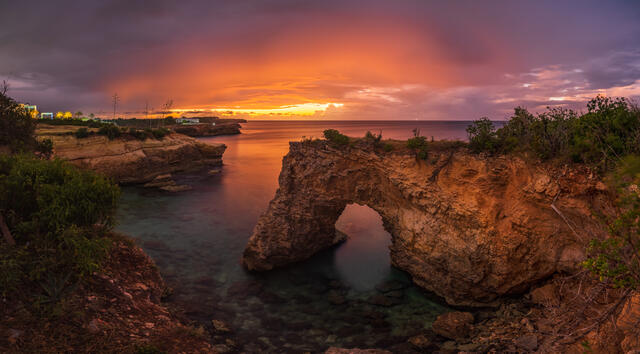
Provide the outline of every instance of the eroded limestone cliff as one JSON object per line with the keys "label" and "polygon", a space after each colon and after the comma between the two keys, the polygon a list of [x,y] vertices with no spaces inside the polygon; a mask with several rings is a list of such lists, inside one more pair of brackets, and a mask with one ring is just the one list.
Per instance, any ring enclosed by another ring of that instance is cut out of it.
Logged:
{"label": "eroded limestone cliff", "polygon": [[144,183],[152,180],[158,176],[172,173],[199,169],[214,166],[222,165],[222,156],[226,148],[225,144],[205,144],[185,135],[173,133],[168,135],[161,139],[147,139],[143,141],[128,137],[122,137],[110,140],[106,136],[94,135],[79,139],[69,134],[55,134],[44,131],[39,133],[39,138],[43,139],[48,138],[52,140],[54,145],[54,156],[68,161],[80,167],[90,169],[109,176],[119,183]]}
{"label": "eroded limestone cliff", "polygon": [[525,292],[533,285],[557,272],[574,270],[584,256],[585,245],[592,237],[605,237],[605,230],[594,215],[611,212],[610,198],[605,186],[587,170],[528,163],[517,157],[481,157],[461,148],[431,151],[427,161],[417,159],[408,151],[384,152],[358,147],[335,148],[324,141],[290,143],[290,151],[284,159],[278,189],[266,212],[261,216],[244,252],[243,262],[250,270],[266,270],[305,259],[337,242],[335,223],[347,204],[356,203],[369,206],[381,215],[385,229],[392,235],[391,258],[393,265],[408,272],[418,285],[443,297],[452,305],[481,306],[494,303],[501,296]]}

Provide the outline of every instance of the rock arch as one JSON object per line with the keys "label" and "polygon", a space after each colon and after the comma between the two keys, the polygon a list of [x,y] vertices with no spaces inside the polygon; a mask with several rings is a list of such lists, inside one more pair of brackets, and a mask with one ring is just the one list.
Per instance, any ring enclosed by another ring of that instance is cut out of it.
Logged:
{"label": "rock arch", "polygon": [[583,256],[584,244],[590,237],[580,237],[551,207],[551,202],[574,227],[587,235],[604,235],[603,229],[591,214],[592,209],[605,210],[611,206],[597,179],[579,171],[555,170],[543,165],[530,165],[515,157],[484,158],[470,154],[463,149],[431,152],[429,162],[418,160],[407,152],[384,153],[365,148],[351,147],[337,149],[322,141],[290,143],[290,151],[284,159],[278,189],[266,212],[261,216],[243,254],[243,263],[248,269],[262,271],[303,260],[343,240],[335,229],[335,223],[347,204],[354,203],[369,206],[381,215],[385,229],[392,235],[391,264],[410,273],[416,284],[445,298],[449,304],[476,306],[491,304],[501,296],[525,291],[533,284],[559,271],[574,269]]}

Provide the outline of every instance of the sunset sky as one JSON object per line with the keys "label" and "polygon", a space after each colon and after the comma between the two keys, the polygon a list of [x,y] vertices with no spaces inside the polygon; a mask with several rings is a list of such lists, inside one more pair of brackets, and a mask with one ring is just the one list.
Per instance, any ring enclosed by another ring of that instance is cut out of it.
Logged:
{"label": "sunset sky", "polygon": [[285,0],[173,1],[35,1],[24,0],[0,2],[0,78],[10,81],[9,94],[21,101],[38,105],[41,111],[75,110],[111,117],[111,95],[120,95],[119,113],[141,117],[146,103],[158,111],[164,102],[172,98],[177,114],[200,114],[255,119],[312,119],[467,120],[484,116],[505,120],[514,106],[521,105],[538,112],[549,104],[582,108],[586,99],[600,94],[640,98],[640,1],[403,1],[326,0],[318,1]]}

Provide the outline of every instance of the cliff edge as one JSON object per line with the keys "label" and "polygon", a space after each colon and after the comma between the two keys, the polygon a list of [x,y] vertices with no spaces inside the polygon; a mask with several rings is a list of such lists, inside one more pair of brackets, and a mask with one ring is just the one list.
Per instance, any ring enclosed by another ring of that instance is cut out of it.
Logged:
{"label": "cliff edge", "polygon": [[586,169],[563,167],[528,162],[517,156],[487,157],[469,153],[463,146],[430,151],[427,160],[419,159],[405,148],[385,153],[372,148],[345,147],[338,148],[325,141],[291,142],[289,152],[284,158],[277,191],[266,212],[261,216],[244,252],[243,263],[250,270],[267,270],[305,259],[336,243],[335,222],[348,204],[355,203],[369,206],[381,215],[385,228],[392,236],[391,257],[393,265],[409,273],[416,284],[441,296],[451,305],[476,306],[494,305],[501,296],[527,292],[532,286],[558,272],[573,272],[584,258],[585,244],[593,237],[605,237],[607,231],[594,215],[612,213],[611,200],[604,184]]}
{"label": "cliff edge", "polygon": [[46,129],[38,127],[38,139],[51,139],[53,143],[54,156],[67,161],[79,167],[93,170],[112,178],[117,182],[122,184],[145,183],[150,181],[159,176],[177,172],[190,171],[210,167],[222,165],[222,156],[227,147],[223,144],[203,143],[195,139],[181,134],[173,133],[167,135],[161,139],[152,139],[140,140],[126,136],[119,137],[111,140],[103,135],[90,135],[84,138],[78,138],[72,134],[63,132],[60,127]]}

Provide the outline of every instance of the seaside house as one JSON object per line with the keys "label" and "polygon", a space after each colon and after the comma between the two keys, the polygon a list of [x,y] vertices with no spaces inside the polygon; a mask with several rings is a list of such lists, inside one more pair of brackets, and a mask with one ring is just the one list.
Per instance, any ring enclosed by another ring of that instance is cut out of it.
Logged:
{"label": "seaside house", "polygon": [[20,105],[24,110],[30,114],[32,118],[38,118],[39,115],[37,110],[37,106],[35,105],[24,104],[20,104]]}

